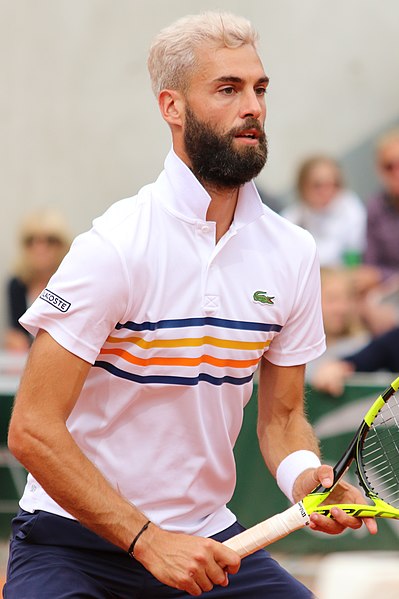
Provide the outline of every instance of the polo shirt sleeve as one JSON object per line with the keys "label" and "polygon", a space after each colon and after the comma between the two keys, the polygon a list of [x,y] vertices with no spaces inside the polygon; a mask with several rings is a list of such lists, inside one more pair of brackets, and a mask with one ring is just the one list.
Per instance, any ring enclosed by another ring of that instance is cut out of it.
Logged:
{"label": "polo shirt sleeve", "polygon": [[104,342],[117,323],[122,320],[127,310],[129,289],[128,274],[120,253],[115,245],[94,228],[75,239],[67,255],[45,289],[20,319],[20,323],[32,334],[36,335],[39,329],[44,329],[62,346],[72,353],[93,364]]}
{"label": "polo shirt sleeve", "polygon": [[264,356],[272,363],[281,366],[291,366],[304,364],[320,356],[325,350],[325,338],[321,306],[320,269],[316,248],[313,238],[308,239],[302,261],[295,270],[296,274],[296,285],[293,279],[291,286],[293,292],[291,308],[280,332],[273,340],[268,351]]}

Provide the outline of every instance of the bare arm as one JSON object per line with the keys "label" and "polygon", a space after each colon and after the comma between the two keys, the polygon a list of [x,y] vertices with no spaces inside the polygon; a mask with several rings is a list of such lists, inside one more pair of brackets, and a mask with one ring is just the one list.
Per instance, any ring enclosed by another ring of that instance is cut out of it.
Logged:
{"label": "bare arm", "polygon": [[[76,403],[91,366],[56,343],[48,333],[41,331],[34,342],[16,399],[9,431],[9,449],[38,481],[52,498],[84,525],[126,551],[134,537],[147,520],[146,516],[120,495],[108,482],[75,443],[66,426],[67,419]],[[164,531],[152,524],[142,536],[136,546],[135,556],[153,575],[166,584],[186,591],[193,595],[200,595],[202,591],[211,589],[214,584],[227,584],[226,572],[237,572],[240,561],[235,552],[212,540]]]}
{"label": "bare arm", "polygon": [[139,513],[112,488],[100,473],[80,450],[66,428],[66,421],[77,400],[91,365],[64,349],[45,332],[40,332],[33,345],[15,402],[9,432],[9,446],[11,451],[43,486],[53,499],[85,525],[125,550],[129,545],[135,530],[140,529],[145,522],[145,516]]}
{"label": "bare arm", "polygon": [[306,418],[304,411],[304,377],[305,369],[303,365],[288,367],[275,366],[263,358],[261,362],[258,397],[258,433],[260,448],[264,459],[271,473],[275,476],[278,465],[288,454],[301,449],[307,449],[319,454],[318,442],[309,423]]}

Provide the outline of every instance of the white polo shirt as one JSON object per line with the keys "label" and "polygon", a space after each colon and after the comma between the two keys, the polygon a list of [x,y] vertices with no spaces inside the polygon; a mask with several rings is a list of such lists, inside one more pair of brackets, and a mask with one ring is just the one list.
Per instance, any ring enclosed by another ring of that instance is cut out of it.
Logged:
{"label": "white polo shirt", "polygon": [[[254,372],[263,354],[274,364],[285,366],[301,364],[318,357],[325,349],[320,305],[319,270],[314,241],[308,233],[285,220],[263,205],[252,182],[241,187],[234,220],[229,230],[215,246],[215,222],[205,221],[210,197],[184,163],[171,150],[158,181],[141,189],[137,196],[115,203],[104,215],[94,221],[92,229],[76,238],[68,255],[39,298],[20,320],[33,335],[40,328],[47,330],[60,345],[94,365],[66,425],[80,448],[120,493],[165,529],[209,536],[229,526],[236,519],[226,506],[232,496],[236,480],[233,448],[242,424],[243,410],[251,395]],[[40,509],[69,517],[30,475],[20,505],[27,511]]]}

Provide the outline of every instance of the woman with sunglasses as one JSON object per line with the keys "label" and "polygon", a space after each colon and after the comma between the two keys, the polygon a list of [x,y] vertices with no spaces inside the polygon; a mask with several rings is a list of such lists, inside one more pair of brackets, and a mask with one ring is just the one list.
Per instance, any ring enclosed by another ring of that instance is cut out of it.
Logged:
{"label": "woman with sunglasses", "polygon": [[53,209],[42,208],[26,216],[21,224],[18,236],[18,246],[17,255],[12,274],[7,284],[8,327],[6,331],[3,346],[6,351],[19,352],[26,352],[29,348],[31,339],[26,330],[21,327],[18,320],[45,287],[49,279],[58,267],[69,248],[71,240],[70,232],[63,216]]}

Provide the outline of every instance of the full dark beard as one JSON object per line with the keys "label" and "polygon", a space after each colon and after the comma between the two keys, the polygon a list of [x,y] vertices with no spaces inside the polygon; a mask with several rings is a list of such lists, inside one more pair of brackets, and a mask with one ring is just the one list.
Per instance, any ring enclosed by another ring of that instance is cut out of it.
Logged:
{"label": "full dark beard", "polygon": [[[242,185],[257,176],[266,163],[268,151],[266,136],[257,119],[249,116],[240,128],[232,130],[224,134],[217,133],[211,125],[196,118],[192,110],[187,105],[184,136],[186,152],[191,162],[192,171],[199,180],[224,188],[233,188]],[[236,149],[233,144],[236,135],[241,130],[255,128],[260,134],[257,145]]]}

